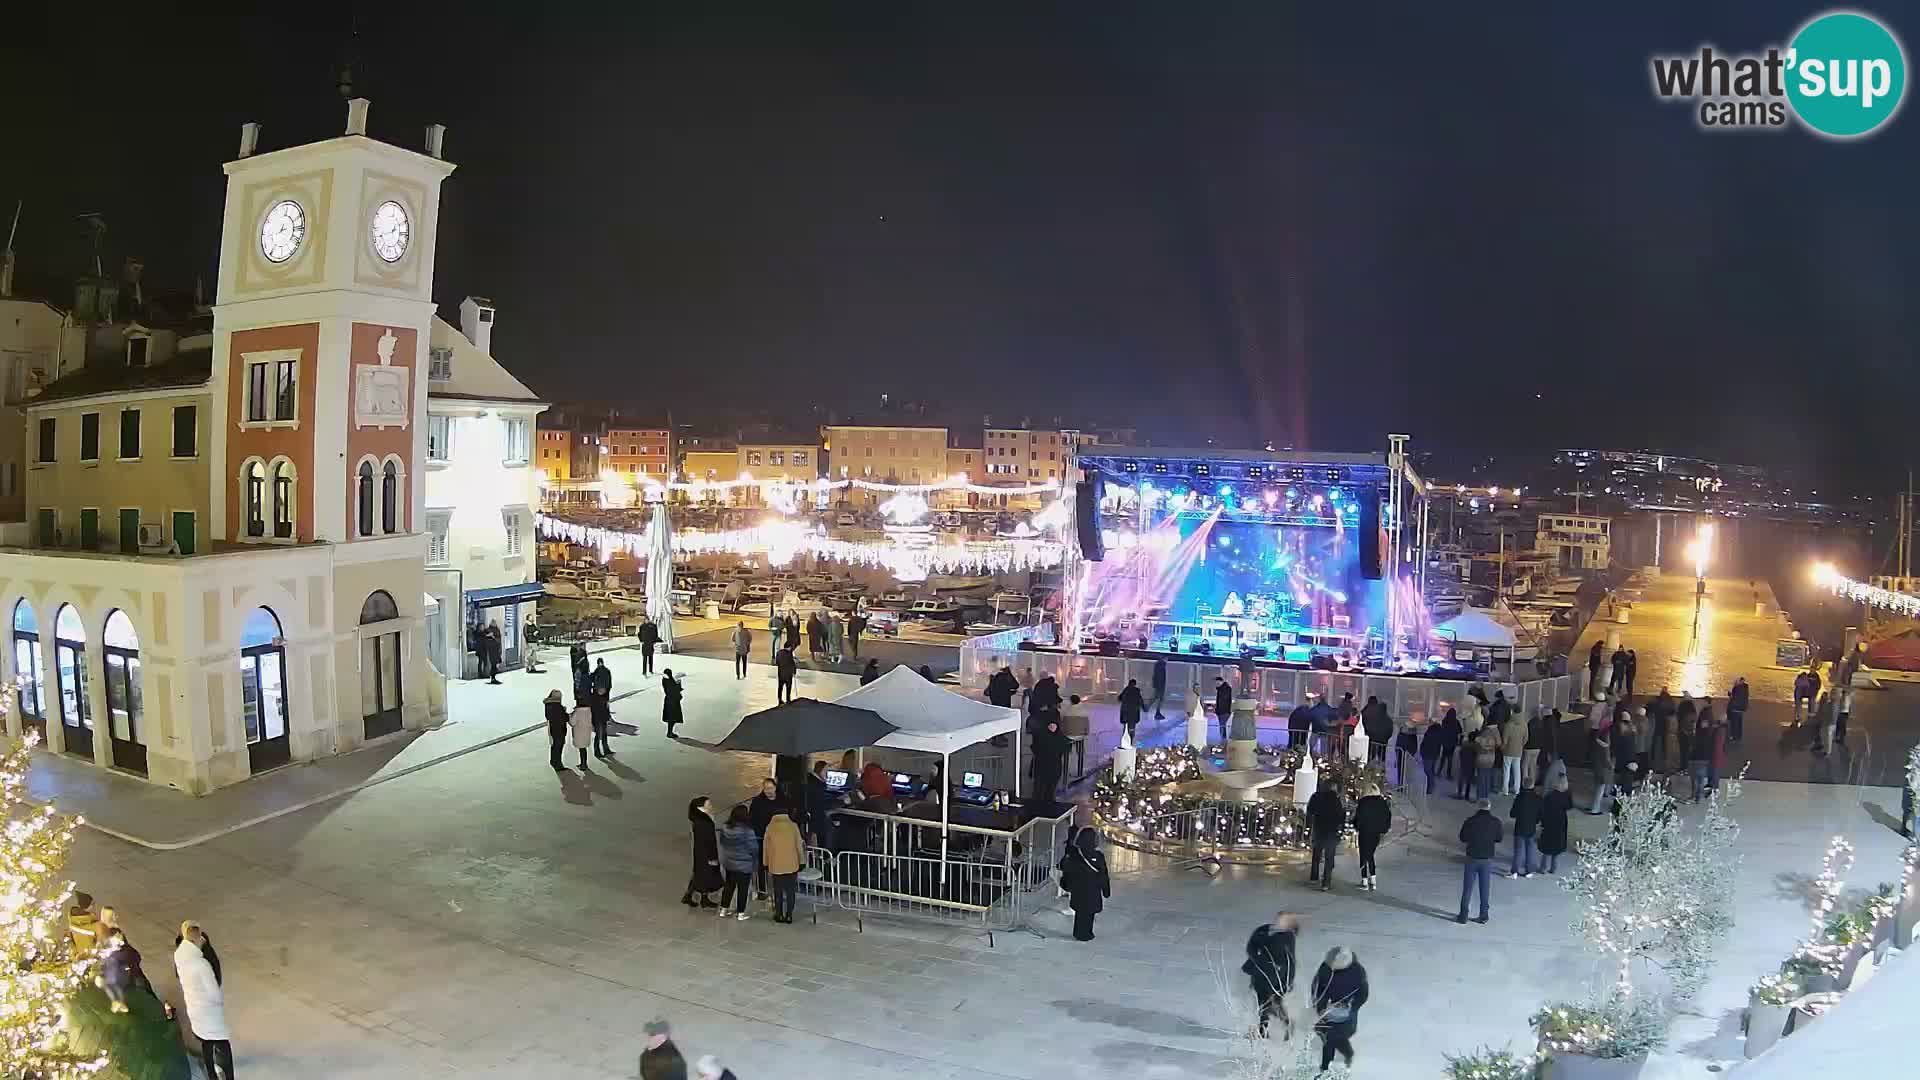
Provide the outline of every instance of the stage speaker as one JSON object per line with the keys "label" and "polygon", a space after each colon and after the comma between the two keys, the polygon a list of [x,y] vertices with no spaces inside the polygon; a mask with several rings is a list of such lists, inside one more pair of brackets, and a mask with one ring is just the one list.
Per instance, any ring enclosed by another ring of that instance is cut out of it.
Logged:
{"label": "stage speaker", "polygon": [[1099,505],[1099,479],[1097,475],[1091,475],[1077,483],[1075,505],[1077,536],[1082,557],[1087,560],[1097,562],[1103,561],[1104,553]]}
{"label": "stage speaker", "polygon": [[1368,491],[1361,496],[1359,514],[1360,563],[1363,577],[1369,580],[1383,579],[1383,551],[1385,543],[1382,530],[1379,495],[1377,491]]}

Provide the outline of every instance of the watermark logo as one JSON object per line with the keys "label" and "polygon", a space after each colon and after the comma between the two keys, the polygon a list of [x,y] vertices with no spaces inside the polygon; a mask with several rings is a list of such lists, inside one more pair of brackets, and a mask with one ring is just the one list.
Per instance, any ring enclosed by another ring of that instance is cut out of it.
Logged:
{"label": "watermark logo", "polygon": [[1705,45],[1696,54],[1656,56],[1649,61],[1654,92],[1660,99],[1688,101],[1694,108],[1697,125],[1708,130],[1783,129],[1794,119],[1817,135],[1841,140],[1868,135],[1883,127],[1899,110],[1906,86],[1906,59],[1898,38],[1874,17],[1851,11],[1831,11],[1812,18],[1797,31],[1785,48],[1775,45],[1757,53],[1725,54]]}

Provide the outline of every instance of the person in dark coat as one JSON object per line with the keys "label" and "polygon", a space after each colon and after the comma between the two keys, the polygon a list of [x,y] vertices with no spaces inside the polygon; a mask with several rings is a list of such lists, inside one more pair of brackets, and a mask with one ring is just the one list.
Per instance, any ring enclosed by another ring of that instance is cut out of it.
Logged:
{"label": "person in dark coat", "polygon": [[1365,793],[1356,803],[1353,820],[1357,835],[1362,889],[1377,890],[1377,867],[1375,856],[1379,844],[1391,827],[1391,807],[1389,801],[1376,786],[1369,785]]}
{"label": "person in dark coat", "polygon": [[1270,1018],[1277,1016],[1283,1024],[1283,1036],[1290,1039],[1293,1031],[1292,1021],[1285,1008],[1285,995],[1292,991],[1296,973],[1296,943],[1300,917],[1288,912],[1278,912],[1271,923],[1256,927],[1247,941],[1242,971],[1249,976],[1253,992],[1259,1004],[1259,1033],[1266,1036]]}
{"label": "person in dark coat", "polygon": [[806,626],[806,633],[810,657],[817,662],[822,657],[824,650],[825,627],[817,612],[810,613]]}
{"label": "person in dark coat", "polygon": [[780,705],[793,700],[793,675],[800,670],[800,663],[793,658],[793,642],[790,640],[780,646],[780,653],[773,658],[773,673],[774,683],[773,696],[774,704]]}
{"label": "person in dark coat", "polygon": [[544,701],[544,712],[550,744],[550,765],[556,771],[564,771],[565,767],[562,761],[562,754],[568,740],[570,713],[564,704],[562,692],[556,689],[549,692]]}
{"label": "person in dark coat", "polygon": [[872,683],[880,677],[877,659],[868,659],[859,679],[860,686],[864,686]]}
{"label": "person in dark coat", "polygon": [[1320,883],[1324,892],[1331,888],[1335,857],[1346,823],[1346,807],[1332,783],[1317,788],[1308,801],[1306,812],[1311,832],[1312,856],[1309,881]]}
{"label": "person in dark coat", "polygon": [[1050,719],[1032,736],[1032,775],[1034,779],[1033,798],[1053,802],[1065,765],[1065,756],[1071,749],[1071,740],[1061,733],[1059,722]]}
{"label": "person in dark coat", "polygon": [[1368,738],[1370,759],[1374,761],[1384,761],[1393,735],[1393,723],[1387,706],[1371,694],[1360,712],[1360,727]]}
{"label": "person in dark coat", "polygon": [[569,659],[573,680],[573,691],[575,699],[584,699],[589,696],[591,688],[591,671],[587,651],[583,643],[576,642],[569,648]]}
{"label": "person in dark coat", "polygon": [[1589,654],[1588,665],[1590,675],[1588,699],[1597,699],[1600,693],[1599,673],[1602,666],[1603,643],[1597,639],[1593,644]]}
{"label": "person in dark coat", "polygon": [[1167,663],[1164,657],[1155,659],[1150,682],[1153,692],[1152,704],[1155,710],[1155,719],[1164,719],[1162,712],[1162,706],[1166,696],[1167,688]]}
{"label": "person in dark coat", "polygon": [[1454,777],[1454,770],[1456,755],[1463,737],[1463,729],[1456,710],[1453,706],[1448,706],[1440,722],[1442,737],[1439,775],[1450,778]]}
{"label": "person in dark coat", "polygon": [[1310,704],[1303,701],[1295,706],[1288,716],[1289,746],[1296,748],[1307,747],[1310,738],[1312,727],[1312,713]]}
{"label": "person in dark coat", "polygon": [[646,1025],[644,1031],[648,1039],[639,1060],[639,1075],[642,1080],[688,1080],[687,1064],[683,1055],[671,1039],[667,1022],[657,1020]]}
{"label": "person in dark coat", "polygon": [[1650,767],[1655,771],[1663,773],[1669,771],[1666,766],[1669,735],[1677,714],[1677,705],[1667,687],[1663,686],[1660,691],[1647,706],[1648,717],[1652,726],[1650,748]]}
{"label": "person in dark coat", "polygon": [[1750,689],[1744,676],[1739,676],[1730,691],[1727,700],[1727,721],[1726,742],[1737,743],[1742,741],[1744,728],[1744,716],[1749,707],[1750,697]]}
{"label": "person in dark coat", "polygon": [[[774,778],[765,778],[761,783],[760,792],[755,795],[749,806],[749,822],[757,841],[763,844],[768,825],[776,813],[784,809],[784,803],[778,793],[778,784]],[[755,873],[756,898],[763,901],[768,897],[767,871],[763,861],[756,860]]]}
{"label": "person in dark coat", "polygon": [[929,665],[923,664],[919,668],[917,673],[927,682],[932,683],[937,681]]}
{"label": "person in dark coat", "polygon": [[655,652],[660,640],[659,628],[651,616],[647,616],[639,628],[638,637],[641,648],[643,663],[643,675],[651,675],[654,671]]}
{"label": "person in dark coat", "polygon": [[683,722],[682,707],[682,684],[675,678],[671,669],[664,669],[661,681],[661,687],[663,692],[662,719],[667,726],[669,738],[678,738],[674,728]]}
{"label": "person in dark coat", "polygon": [[1539,819],[1536,843],[1546,874],[1557,873],[1557,858],[1567,851],[1569,826],[1568,819],[1573,803],[1564,774],[1556,780],[1543,799]]}
{"label": "person in dark coat", "polygon": [[724,878],[720,863],[717,829],[709,811],[710,801],[705,795],[690,800],[687,813],[692,835],[692,872],[682,903],[692,907],[716,910],[719,906],[709,894],[721,888]]}
{"label": "person in dark coat", "polygon": [[1436,779],[1439,774],[1442,758],[1446,756],[1444,731],[1442,723],[1434,722],[1428,724],[1420,739],[1419,751],[1427,781],[1426,788],[1427,794],[1432,795]]}
{"label": "person in dark coat", "polygon": [[1012,707],[1014,695],[1020,690],[1020,684],[1009,668],[1004,666],[990,678],[986,687],[986,695],[990,703],[999,707]]}
{"label": "person in dark coat", "polygon": [[1633,695],[1633,689],[1637,673],[1637,651],[1629,649],[1627,653],[1627,658],[1625,667],[1624,688],[1625,695],[1630,699]]}
{"label": "person in dark coat", "polygon": [[1684,694],[1674,710],[1676,736],[1681,766],[1684,769],[1691,760],[1692,741],[1695,729],[1698,706],[1689,694]]}
{"label": "person in dark coat", "polygon": [[1138,686],[1136,680],[1130,679],[1125,687],[1119,695],[1120,721],[1126,734],[1126,741],[1129,746],[1137,745],[1136,732],[1145,704],[1144,696]]}
{"label": "person in dark coat", "polygon": [[489,623],[482,631],[481,640],[485,661],[484,668],[490,684],[499,685],[498,674],[503,656],[501,632],[497,625]]}
{"label": "person in dark coat", "polygon": [[1610,658],[1611,671],[1607,689],[1609,693],[1619,693],[1624,687],[1627,662],[1627,654],[1624,648],[1616,648]]}
{"label": "person in dark coat", "polygon": [[1541,815],[1544,809],[1545,795],[1543,787],[1523,788],[1514,796],[1509,815],[1512,822],[1512,857],[1509,876],[1519,878],[1532,877],[1538,862],[1537,839]]}
{"label": "person in dark coat", "polygon": [[1094,940],[1093,928],[1095,917],[1103,908],[1103,901],[1111,895],[1110,879],[1106,862],[1097,845],[1097,835],[1092,828],[1082,827],[1060,865],[1060,887],[1068,891],[1071,907],[1075,914],[1073,937],[1080,942]]}
{"label": "person in dark coat", "polygon": [[1232,687],[1222,678],[1216,677],[1215,704],[1216,718],[1222,741],[1227,741],[1234,697]]}
{"label": "person in dark coat", "polygon": [[1467,911],[1472,889],[1477,880],[1479,886],[1480,914],[1474,921],[1484,924],[1489,921],[1489,899],[1492,873],[1491,864],[1502,837],[1502,825],[1492,813],[1490,802],[1482,798],[1478,810],[1463,823],[1458,837],[1465,849],[1465,861],[1460,908],[1455,922],[1463,924],[1468,921]]}
{"label": "person in dark coat", "polygon": [[598,659],[590,681],[592,695],[590,701],[593,718],[594,748],[595,756],[603,758],[612,756],[609,740],[609,731],[611,722],[610,703],[612,676],[603,659]]}
{"label": "person in dark coat", "polygon": [[1311,981],[1310,1006],[1318,1016],[1314,1029],[1322,1041],[1322,1073],[1328,1068],[1337,1052],[1350,1069],[1355,1056],[1351,1040],[1357,1029],[1357,1014],[1369,997],[1367,973],[1347,947],[1335,947],[1329,953]]}
{"label": "person in dark coat", "polygon": [[1063,701],[1055,676],[1047,675],[1037,680],[1029,693],[1027,703],[1030,715],[1038,717],[1050,713],[1056,717]]}

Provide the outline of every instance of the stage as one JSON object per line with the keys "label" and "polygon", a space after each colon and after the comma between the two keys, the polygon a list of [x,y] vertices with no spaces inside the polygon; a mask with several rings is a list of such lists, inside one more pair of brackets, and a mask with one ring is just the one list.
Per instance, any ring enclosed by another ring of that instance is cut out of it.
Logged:
{"label": "stage", "polygon": [[1070,560],[1066,642],[1081,651],[1128,651],[1281,661],[1306,666],[1403,672],[1418,669],[1432,653],[1423,588],[1427,533],[1425,484],[1405,460],[1404,437],[1392,436],[1386,454],[1092,448],[1077,459],[1086,480],[1077,496],[1078,542]]}

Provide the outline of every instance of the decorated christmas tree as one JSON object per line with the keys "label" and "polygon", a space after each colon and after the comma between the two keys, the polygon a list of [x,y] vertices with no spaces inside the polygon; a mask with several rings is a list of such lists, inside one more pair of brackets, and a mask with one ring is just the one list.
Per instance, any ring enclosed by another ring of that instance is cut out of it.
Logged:
{"label": "decorated christmas tree", "polygon": [[0,1076],[60,1080],[96,1076],[108,1065],[105,1054],[85,1053],[72,1042],[65,1027],[74,995],[90,985],[95,962],[91,953],[77,953],[67,931],[66,918],[72,884],[57,880],[74,835],[76,820],[59,817],[50,807],[34,807],[25,798],[30,749],[38,738],[31,735],[0,759]]}

